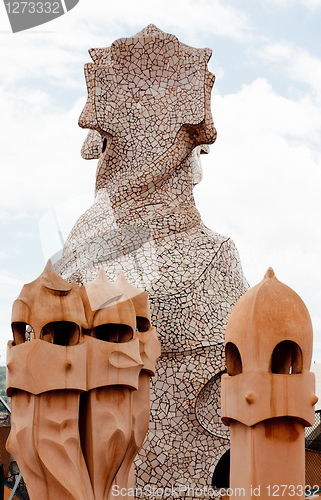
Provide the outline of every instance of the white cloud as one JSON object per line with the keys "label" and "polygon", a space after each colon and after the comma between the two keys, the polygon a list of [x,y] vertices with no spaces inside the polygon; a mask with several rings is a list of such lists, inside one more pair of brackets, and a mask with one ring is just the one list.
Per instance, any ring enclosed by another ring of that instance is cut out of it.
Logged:
{"label": "white cloud", "polygon": [[16,290],[16,286],[20,287],[20,289],[23,285],[23,282],[19,279],[12,277],[5,273],[6,274],[1,274],[0,272],[0,285],[3,286],[3,285],[8,286],[13,286]]}
{"label": "white cloud", "polygon": [[321,7],[321,0],[300,0],[302,4],[309,8],[314,8],[319,7],[317,8]]}
{"label": "white cloud", "polygon": [[313,56],[307,51],[285,41],[275,43],[271,43],[265,46],[258,54],[260,58],[277,66],[287,73],[289,78],[295,81],[307,84],[315,97],[321,102],[321,59]]}
{"label": "white cloud", "polygon": [[261,0],[261,3],[269,5],[273,4],[277,6],[278,7],[289,7],[293,6],[300,5],[300,4],[309,9],[312,9],[321,7],[321,0]]}
{"label": "white cloud", "polygon": [[[88,48],[109,46],[115,39],[124,36],[132,36],[150,23],[156,24],[160,29],[176,34],[182,42],[197,46],[204,46],[208,37],[213,35],[226,37],[239,41],[248,40],[255,31],[246,15],[241,11],[219,0],[204,0],[196,2],[192,0],[165,0],[158,2],[123,0],[122,5],[122,14],[120,18],[118,4],[113,5],[103,0],[97,0],[93,3],[89,0],[81,0],[77,6],[69,13],[41,26],[36,30],[30,30],[12,35],[10,32],[0,38],[0,78],[3,86],[8,89],[13,83],[34,79],[39,81],[44,80],[68,88],[81,90],[85,85],[82,76],[84,63],[89,61]],[[2,21],[0,28],[9,29],[7,21]],[[3,20],[7,17],[3,6]]]}
{"label": "white cloud", "polygon": [[11,211],[1,210],[0,208],[0,221],[19,220],[26,218],[31,216],[30,212],[28,212],[25,210],[18,210],[13,212]]}
{"label": "white cloud", "polygon": [[260,281],[269,266],[273,267],[278,278],[294,289],[303,299],[310,310],[319,341],[321,337],[320,293],[321,271],[320,265],[321,229],[319,221],[321,212],[321,200],[319,194],[321,182],[321,146],[317,140],[321,132],[320,107],[307,97],[297,100],[287,99],[275,93],[269,84],[263,79],[258,79],[251,84],[244,86],[240,92],[222,97],[218,95],[213,96],[213,114],[218,133],[217,142],[211,148],[211,155],[202,156],[204,179],[196,189],[196,203],[207,226],[234,239],[240,253],[245,273],[252,287]]}
{"label": "white cloud", "polygon": [[[14,40],[10,39],[10,43],[5,50],[2,47],[0,55],[0,74],[1,80],[8,87],[17,82],[23,82],[28,79],[42,80],[47,77],[54,84],[58,83],[66,87],[79,88],[79,69],[83,60],[80,55],[80,51],[73,53],[55,44],[53,35],[48,35],[42,39],[34,38],[23,35],[18,36],[14,35]],[[25,38],[24,43],[21,45],[21,37]],[[55,45],[55,50],[52,49]]]}
{"label": "white cloud", "polygon": [[0,105],[6,119],[0,123],[1,142],[0,153],[3,167],[1,176],[2,186],[2,195],[0,201],[0,208],[3,216],[10,210],[14,209],[19,211],[41,209],[46,210],[65,200],[73,197],[83,190],[93,189],[95,164],[80,159],[80,147],[87,133],[78,127],[78,118],[86,99],[78,100],[70,110],[66,112],[57,106],[44,91],[36,92],[26,95],[24,89],[15,93],[10,91],[0,90]]}
{"label": "white cloud", "polygon": [[30,232],[21,231],[17,231],[15,234],[15,238],[20,239],[29,239],[37,237],[38,235],[35,234]]}
{"label": "white cloud", "polygon": [[[253,28],[245,13],[219,0],[200,0],[196,2],[192,0],[178,0],[174,2],[167,0],[160,2],[150,2],[146,0],[139,0],[135,2],[128,0],[122,1],[122,14],[120,18],[117,5],[106,4],[105,0],[97,0],[95,8],[91,10],[88,0],[80,2],[75,10],[74,23],[80,27],[80,20],[87,19],[87,27],[94,24],[100,36],[107,31],[105,27],[108,23],[108,35],[116,35],[116,37],[133,35],[139,30],[151,23],[156,24],[159,28],[176,34],[187,33],[189,43],[202,40],[206,35],[211,34],[230,37],[236,40],[247,40]],[[187,43],[184,39],[180,40]]]}

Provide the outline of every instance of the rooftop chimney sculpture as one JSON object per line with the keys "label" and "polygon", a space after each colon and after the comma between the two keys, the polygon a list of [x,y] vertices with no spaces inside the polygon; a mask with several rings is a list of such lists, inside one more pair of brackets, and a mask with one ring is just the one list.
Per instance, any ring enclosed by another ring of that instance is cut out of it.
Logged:
{"label": "rooftop chimney sculpture", "polygon": [[[80,287],[74,282],[70,284],[60,278],[49,263],[38,279],[24,286],[13,306],[12,319],[13,341],[8,344],[7,367],[7,390],[12,402],[12,426],[6,447],[17,461],[28,489],[31,500],[106,500],[110,497],[112,485],[127,489],[134,484],[132,462],[148,430],[149,414],[149,380],[160,352],[160,345],[150,322],[148,295],[130,285],[122,274],[116,284],[109,282],[102,267],[97,278],[85,287]],[[32,331],[32,339],[26,343],[26,328]]]}
{"label": "rooftop chimney sculpture", "polygon": [[310,370],[313,336],[311,320],[307,308],[299,296],[290,288],[279,281],[270,267],[262,281],[245,293],[232,310],[226,330],[225,343],[227,374],[222,376],[222,420],[231,428],[231,455],[230,486],[231,498],[259,498],[266,500],[276,495],[286,499],[304,497],[305,471],[304,427],[314,425],[314,406],[318,399],[314,393],[315,376]]}
{"label": "rooftop chimney sculpture", "polygon": [[[137,468],[137,486],[153,484],[163,487],[174,485],[210,487],[214,468],[220,457],[229,448],[228,427],[221,425],[217,403],[220,391],[220,375],[225,370],[224,349],[224,331],[231,308],[248,288],[234,243],[230,238],[213,232],[204,225],[194,202],[193,188],[201,179],[200,153],[208,153],[208,145],[216,140],[216,131],[213,124],[210,99],[215,78],[208,68],[211,50],[193,48],[151,24],[135,35],[117,40],[109,47],[89,50],[92,62],[85,65],[88,99],[79,121],[80,126],[90,130],[82,149],[83,159],[98,158],[95,202],[76,222],[66,241],[62,257],[55,265],[56,271],[66,280],[86,285],[92,281],[102,264],[109,279],[115,280],[120,270],[124,271],[131,284],[148,291],[152,322],[156,326],[163,352],[158,362],[157,377],[151,391],[151,420],[146,439],[135,460]],[[213,184],[213,197],[217,187]]]}

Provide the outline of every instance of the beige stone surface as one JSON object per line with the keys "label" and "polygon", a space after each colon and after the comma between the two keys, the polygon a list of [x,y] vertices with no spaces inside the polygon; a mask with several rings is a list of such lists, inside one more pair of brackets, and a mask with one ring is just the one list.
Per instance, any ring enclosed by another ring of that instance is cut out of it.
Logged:
{"label": "beige stone surface", "polygon": [[226,330],[225,341],[227,372],[222,378],[222,420],[231,427],[231,455],[230,486],[233,498],[246,497],[267,499],[274,495],[289,499],[304,496],[305,474],[305,441],[304,427],[314,425],[314,406],[317,400],[315,393],[315,375],[310,371],[313,337],[311,320],[306,306],[296,293],[277,279],[273,270],[269,268],[262,281],[245,293],[235,306],[230,316]]}
{"label": "beige stone surface", "polygon": [[[231,452],[230,487],[233,492],[230,498],[234,499],[247,498],[245,499],[259,498],[263,500],[267,500],[275,496],[287,499],[304,498],[305,475],[304,432],[304,427],[297,419],[285,418],[281,417],[264,421],[254,426],[246,426],[235,420],[231,426]],[[244,488],[245,496],[241,490],[237,488]]]}
{"label": "beige stone surface", "polygon": [[[12,327],[15,345],[25,342],[25,329],[27,325],[32,326],[33,338],[44,340],[48,342],[63,345],[73,345],[78,344],[80,337],[80,328],[87,328],[87,322],[84,309],[84,305],[78,292],[78,287],[76,283],[72,284],[68,283],[57,274],[49,262],[43,272],[36,280],[31,283],[24,285],[21,292],[13,305],[12,316]],[[59,324],[59,329],[56,328]]]}
{"label": "beige stone surface", "polygon": [[315,407],[316,410],[320,410],[321,408],[321,363],[317,363],[313,362],[311,366],[311,371],[315,374],[316,380],[316,395],[317,395],[319,399]]}
{"label": "beige stone surface", "polygon": [[[287,416],[295,418],[300,421],[303,425],[310,426],[314,424],[315,384],[315,378],[314,373],[310,372],[299,374],[294,374],[289,378],[279,374],[265,373],[259,370],[252,370],[254,371],[244,372],[241,377],[237,376],[232,378],[226,373],[222,377],[222,420],[228,425],[229,420],[233,419],[241,422],[248,426],[252,426],[264,420],[281,416]],[[226,419],[223,415],[230,415]]]}
{"label": "beige stone surface", "polygon": [[[12,318],[13,341],[8,343],[7,390],[12,400],[11,430],[6,447],[17,461],[32,500],[43,498],[50,500],[106,500],[110,497],[112,484],[127,488],[134,483],[133,460],[147,432],[149,420],[149,391],[150,375],[154,374],[156,361],[161,352],[155,329],[151,327],[147,294],[136,301],[133,287],[121,275],[118,286],[109,282],[102,268],[95,280],[85,288],[74,283],[70,285],[57,275],[49,263],[40,277],[24,287],[13,307]],[[77,336],[70,334],[70,319]],[[137,331],[140,325],[144,326],[143,332]],[[131,294],[126,295],[126,288],[130,289]],[[140,316],[136,317],[136,306]]]}
{"label": "beige stone surface", "polygon": [[[11,341],[8,342],[7,354],[7,392],[10,397],[14,389],[19,389],[35,395],[48,391],[63,389],[69,389],[82,392],[86,390],[87,381],[86,376],[87,345],[83,336],[83,342],[73,346],[62,346],[53,344],[37,339],[16,345]],[[50,360],[50,366],[48,366],[48,360]]]}

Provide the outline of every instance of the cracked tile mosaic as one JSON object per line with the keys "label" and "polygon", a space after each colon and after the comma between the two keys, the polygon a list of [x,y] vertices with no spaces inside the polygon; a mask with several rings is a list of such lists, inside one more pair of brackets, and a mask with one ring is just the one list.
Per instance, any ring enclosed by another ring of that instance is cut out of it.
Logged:
{"label": "cracked tile mosaic", "polygon": [[211,113],[210,98],[214,77],[206,67],[212,52],[208,49],[196,49],[183,44],[173,35],[164,33],[152,24],[136,35],[115,41],[109,48],[89,50],[93,62],[84,66],[89,98],[79,120],[80,126],[90,130],[81,152],[83,158],[98,158],[95,202],[77,221],[66,242],[61,260],[55,264],[56,271],[66,280],[86,284],[94,279],[102,264],[109,279],[114,280],[121,269],[130,283],[148,292],[150,301],[152,322],[156,327],[163,351],[151,387],[151,419],[147,437],[136,459],[136,486],[152,485],[165,486],[184,484],[194,487],[210,486],[216,464],[229,445],[228,429],[220,422],[219,414],[220,374],[225,370],[224,351],[224,333],[229,314],[235,303],[248,287],[234,243],[228,238],[209,230],[203,223],[194,202],[193,188],[202,178],[200,154],[209,152],[208,145],[217,139]]}

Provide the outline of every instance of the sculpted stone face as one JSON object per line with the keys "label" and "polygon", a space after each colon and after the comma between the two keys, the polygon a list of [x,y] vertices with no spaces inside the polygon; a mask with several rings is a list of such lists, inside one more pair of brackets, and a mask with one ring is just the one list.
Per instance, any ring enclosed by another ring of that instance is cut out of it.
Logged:
{"label": "sculpted stone face", "polygon": [[[88,92],[88,100],[78,122],[81,127],[91,129],[100,133],[104,144],[98,167],[97,189],[105,186],[110,176],[115,180],[133,179],[131,172],[136,172],[135,178],[138,185],[145,182],[147,174],[152,171],[155,179],[155,165],[161,157],[160,175],[167,173],[191,152],[195,145],[213,143],[216,137],[210,106],[210,95],[215,77],[208,71],[207,64],[211,54],[210,49],[195,49],[183,44],[173,35],[165,33],[151,25],[133,37],[120,39],[105,49],[91,49],[90,54],[94,62],[84,66]],[[170,163],[164,156],[175,145],[176,151],[171,156]],[[137,177],[138,170],[142,175]]]}
{"label": "sculpted stone face", "polygon": [[[102,134],[95,130],[89,130],[89,131],[81,149],[81,154],[82,158],[88,160],[95,159],[99,159],[100,155],[103,154],[108,143],[106,138]],[[209,154],[210,150],[209,145],[204,144],[195,147],[186,158],[184,161],[184,166],[188,168],[192,171],[193,185],[197,184],[202,181],[203,176],[202,171],[202,167],[200,155],[203,154]]]}
{"label": "sculpted stone face", "polygon": [[[74,283],[69,284],[56,274],[49,262],[41,276],[31,283],[25,285],[13,306],[12,325],[14,340],[8,343],[7,362],[7,383],[12,405],[11,428],[7,448],[17,461],[27,485],[31,500],[42,498],[49,500],[109,500],[113,483],[124,489],[133,483],[133,460],[143,441],[149,425],[150,376],[155,374],[155,363],[160,353],[160,344],[151,322],[147,293],[129,284],[121,272],[116,283],[109,282],[102,267],[96,278],[86,286],[80,287]],[[26,341],[26,325],[35,333],[30,341]]]}
{"label": "sculpted stone face", "polygon": [[[151,390],[151,418],[149,430],[136,462],[137,486],[153,484],[161,486],[188,484],[192,486],[210,485],[214,468],[223,452],[229,447],[227,428],[220,423],[218,404],[221,372],[225,369],[223,338],[228,316],[235,303],[248,287],[234,244],[229,238],[213,232],[205,226],[195,205],[193,187],[202,179],[200,156],[216,138],[210,106],[210,96],[215,77],[206,68],[212,52],[208,49],[195,49],[182,43],[175,37],[150,25],[135,36],[115,41],[109,48],[89,50],[93,62],[85,66],[88,99],[79,121],[80,126],[90,130],[81,152],[83,159],[98,158],[95,202],[78,220],[67,238],[61,260],[55,264],[56,270],[68,281],[74,280],[87,286],[102,265],[109,279],[114,280],[121,269],[132,285],[147,292],[150,300],[151,323],[156,325],[162,344],[162,354],[157,367],[157,380]],[[139,428],[141,403],[138,390],[134,413]],[[139,448],[144,433],[137,430],[131,449]],[[140,340],[143,344],[147,318],[145,314]],[[213,198],[220,187],[213,185]]]}

